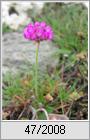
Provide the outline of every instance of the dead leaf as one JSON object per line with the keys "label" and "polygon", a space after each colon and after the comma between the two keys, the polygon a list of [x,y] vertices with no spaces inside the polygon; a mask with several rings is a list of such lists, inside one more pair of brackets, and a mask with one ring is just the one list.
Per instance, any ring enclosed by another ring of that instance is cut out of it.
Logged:
{"label": "dead leaf", "polygon": [[78,33],[77,31],[77,36],[82,37],[80,38],[84,38],[84,33],[80,31]]}
{"label": "dead leaf", "polygon": [[16,99],[17,100],[22,104],[24,105],[25,103],[24,99],[22,97],[15,95],[13,99],[14,101]]}
{"label": "dead leaf", "polygon": [[78,53],[76,56],[77,60],[84,59],[86,58],[86,53],[84,52],[80,52],[82,53]]}
{"label": "dead leaf", "polygon": [[69,95],[69,99],[70,101],[74,101],[78,99],[82,96],[83,96],[83,92],[79,92],[79,93],[76,91],[75,91]]}
{"label": "dead leaf", "polygon": [[5,119],[9,116],[10,112],[10,111],[6,112],[2,112],[2,116],[4,120]]}
{"label": "dead leaf", "polygon": [[59,81],[56,81],[54,89],[54,93],[56,97],[57,96],[59,91]]}
{"label": "dead leaf", "polygon": [[21,82],[22,85],[24,86],[28,86],[29,85],[29,81],[27,79],[23,79]]}
{"label": "dead leaf", "polygon": [[46,101],[49,102],[53,101],[53,97],[49,94],[48,93],[45,97]]}

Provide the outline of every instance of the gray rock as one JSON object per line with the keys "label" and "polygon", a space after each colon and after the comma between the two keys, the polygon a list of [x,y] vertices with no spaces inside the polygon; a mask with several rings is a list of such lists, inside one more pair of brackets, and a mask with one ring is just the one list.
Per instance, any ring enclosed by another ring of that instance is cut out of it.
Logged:
{"label": "gray rock", "polygon": [[[23,34],[19,32],[20,33],[16,32],[11,32],[13,33],[8,33],[3,35],[2,48],[2,71],[4,75],[7,71],[15,72],[13,73],[15,73],[19,71],[24,71],[26,69],[28,70],[35,62],[35,52],[36,46],[34,42],[26,40],[25,39],[23,36]],[[52,56],[52,55],[59,49],[55,47],[52,42],[46,41],[42,41],[44,42],[41,42],[39,49],[39,68],[41,71],[45,71],[47,66],[47,65],[56,66],[58,62],[58,57],[57,59]]]}

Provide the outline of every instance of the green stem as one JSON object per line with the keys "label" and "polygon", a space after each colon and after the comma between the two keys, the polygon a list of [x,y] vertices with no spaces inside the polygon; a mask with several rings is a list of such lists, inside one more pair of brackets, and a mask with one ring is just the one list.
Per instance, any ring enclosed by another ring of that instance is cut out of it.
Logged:
{"label": "green stem", "polygon": [[64,114],[63,102],[61,98],[61,102],[62,114]]}
{"label": "green stem", "polygon": [[39,44],[41,43],[37,42],[36,51],[36,58],[35,71],[35,92],[37,98],[38,96],[38,54]]}

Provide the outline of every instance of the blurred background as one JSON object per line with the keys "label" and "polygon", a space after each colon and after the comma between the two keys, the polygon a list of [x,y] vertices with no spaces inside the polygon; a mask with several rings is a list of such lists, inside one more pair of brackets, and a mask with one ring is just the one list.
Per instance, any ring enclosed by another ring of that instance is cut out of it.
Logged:
{"label": "blurred background", "polygon": [[[50,2],[47,6],[46,3],[47,2],[20,2],[22,1],[16,2],[9,2],[5,1],[7,2],[2,2],[2,24],[5,24],[2,26],[5,26],[9,28],[15,30],[19,30],[17,29],[21,28],[21,26],[25,25],[29,22],[32,22],[34,20],[35,16],[38,16],[36,15],[41,14],[44,8],[47,7],[48,10],[48,7],[50,7],[49,9],[51,14],[57,11],[54,11],[53,7],[52,7],[48,6],[50,5]],[[72,2],[62,2],[61,4],[57,3],[57,4],[56,7],[59,8],[61,7],[58,7],[57,6],[57,5],[63,5],[67,4],[67,5],[72,7],[72,5],[76,3],[76,4],[80,4],[80,2],[70,3]],[[82,5],[88,8],[88,2],[81,2]],[[53,5],[52,3],[51,5]],[[4,28],[5,30],[5,27]]]}
{"label": "blurred background", "polygon": [[[39,74],[43,80],[42,75],[46,80],[46,84],[43,85],[39,92],[43,95],[48,91],[44,89],[49,90],[51,100],[54,100],[54,91],[52,92],[52,88],[55,90],[57,86],[57,92],[59,90],[60,94],[59,98],[62,98],[63,102],[67,102],[69,94],[69,102],[74,101],[76,102],[72,109],[70,119],[87,119],[88,115],[88,57],[88,2],[22,2],[20,1],[16,2],[2,2],[2,54],[3,52],[2,59],[3,86],[4,100],[3,105],[6,105],[16,93],[21,96],[26,97],[28,89],[34,90],[34,84],[31,85],[31,87],[23,88],[20,84],[20,78],[24,75],[33,70],[33,66],[35,62],[35,45],[33,42],[25,40],[23,36],[23,30],[26,25],[31,22],[40,21],[44,21],[52,27],[54,32],[54,38],[50,43],[49,41],[45,42],[45,41],[41,42],[39,52],[39,68],[40,72]],[[53,108],[55,108],[59,105],[57,101],[53,104],[55,105],[51,104],[46,106],[48,112],[54,112]],[[58,90],[57,84],[59,80],[61,86],[63,82],[65,84]],[[44,102],[43,97],[40,97],[40,102]],[[16,76],[17,72],[21,74],[20,76]],[[11,73],[15,75],[11,76]],[[30,79],[27,79],[26,81],[26,82]],[[56,94],[55,97],[56,99]],[[50,99],[45,99],[48,100]]]}
{"label": "blurred background", "polygon": [[[3,50],[2,50],[5,55],[3,55],[3,73],[9,70],[16,71],[19,69],[22,70],[22,69],[26,69],[28,68],[28,64],[24,64],[26,63],[26,59],[32,63],[36,62],[34,60],[34,53],[35,47],[25,47],[28,46],[33,46],[32,42],[25,41],[24,37],[23,36],[23,30],[26,25],[31,22],[38,21],[46,21],[47,24],[50,24],[54,31],[54,35],[53,44],[49,42],[45,43],[43,43],[43,46],[48,46],[46,47],[41,48],[40,53],[40,59],[39,59],[41,66],[43,63],[43,59],[45,63],[47,62],[47,64],[44,65],[46,69],[46,65],[50,65],[53,61],[56,66],[58,62],[58,58],[54,59],[52,59],[50,55],[57,50],[57,54],[59,53],[63,53],[67,56],[70,51],[75,54],[75,53],[87,50],[87,39],[88,31],[87,33],[88,27],[88,3],[86,2],[78,3],[80,2],[70,3],[72,2],[56,3],[36,2],[24,2],[18,1],[20,2],[2,2],[2,22],[3,42]],[[22,67],[22,62],[23,64],[26,67]],[[51,61],[48,64],[47,60]]]}

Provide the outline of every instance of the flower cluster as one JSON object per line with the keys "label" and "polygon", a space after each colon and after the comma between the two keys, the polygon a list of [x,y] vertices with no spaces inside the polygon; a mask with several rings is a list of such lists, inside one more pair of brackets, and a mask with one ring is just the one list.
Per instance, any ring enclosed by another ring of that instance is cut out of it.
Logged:
{"label": "flower cluster", "polygon": [[34,24],[30,23],[24,30],[24,37],[29,40],[38,41],[48,40],[52,40],[53,36],[53,32],[51,27],[44,22],[35,22]]}

